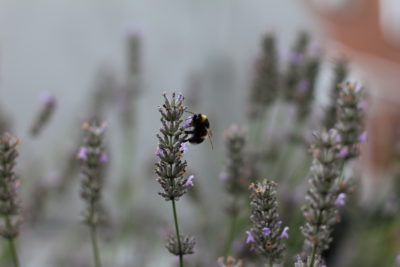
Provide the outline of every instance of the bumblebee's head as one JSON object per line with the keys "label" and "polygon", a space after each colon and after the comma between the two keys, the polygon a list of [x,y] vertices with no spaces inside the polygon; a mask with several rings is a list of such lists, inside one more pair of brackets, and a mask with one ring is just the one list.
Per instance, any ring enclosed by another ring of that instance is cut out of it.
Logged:
{"label": "bumblebee's head", "polygon": [[203,123],[207,121],[208,121],[208,119],[206,115],[202,114],[198,114],[198,115],[200,118],[201,123]]}

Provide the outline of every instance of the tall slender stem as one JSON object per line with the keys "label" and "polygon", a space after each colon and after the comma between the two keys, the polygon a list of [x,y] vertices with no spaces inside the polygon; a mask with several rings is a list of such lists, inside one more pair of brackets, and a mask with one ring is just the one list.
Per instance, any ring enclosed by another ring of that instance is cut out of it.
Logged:
{"label": "tall slender stem", "polygon": [[95,266],[96,267],[101,267],[101,263],[99,251],[98,247],[97,236],[97,229],[96,224],[93,220],[94,214],[94,203],[95,202],[91,201],[90,206],[90,222],[89,228],[90,226],[90,232],[92,245],[93,255]]}
{"label": "tall slender stem", "polygon": [[[19,261],[15,244],[13,236],[12,238],[8,238],[9,248],[10,246],[10,251],[13,261],[15,267],[19,267],[20,266]],[[5,220],[6,228],[9,229],[10,229],[11,225],[10,219],[8,215],[5,216]]]}
{"label": "tall slender stem", "polygon": [[178,245],[179,251],[179,257],[180,267],[183,267],[183,258],[181,245],[179,229],[178,220],[177,216],[175,200],[173,198],[172,201],[173,213],[175,225],[177,238]]}
{"label": "tall slender stem", "polygon": [[96,227],[97,226],[93,225],[89,228],[91,228],[91,238],[93,251],[93,255],[95,264],[96,267],[101,267],[101,264],[99,252],[97,241],[97,234]]}
{"label": "tall slender stem", "polygon": [[310,263],[309,267],[313,267],[314,265],[315,258],[316,254],[316,250],[317,246],[314,244],[312,248],[311,257]]}

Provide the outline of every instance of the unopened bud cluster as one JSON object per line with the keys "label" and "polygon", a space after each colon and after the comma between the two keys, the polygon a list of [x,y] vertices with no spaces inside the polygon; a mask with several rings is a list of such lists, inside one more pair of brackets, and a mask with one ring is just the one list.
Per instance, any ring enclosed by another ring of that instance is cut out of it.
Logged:
{"label": "unopened bud cluster", "polygon": [[170,235],[167,239],[166,243],[166,247],[170,253],[177,256],[182,255],[194,254],[195,238],[192,236],[188,235],[182,236],[181,234],[180,238],[181,252],[179,249],[179,244],[178,244],[176,236]]}
{"label": "unopened bud cluster", "polygon": [[217,262],[219,267],[242,267],[244,266],[242,260],[236,260],[234,257],[228,256],[226,259],[222,257],[218,258]]}
{"label": "unopened bud cluster", "polygon": [[19,142],[18,138],[8,133],[6,133],[0,136],[0,215],[6,217],[6,225],[2,225],[0,229],[0,235],[6,238],[11,239],[17,237],[19,232],[18,228],[21,221],[18,217],[19,213],[19,205],[17,197],[17,191],[20,185],[20,182],[15,174],[14,169],[18,155],[16,148]]}
{"label": "unopened bud cluster", "polygon": [[157,180],[161,185],[164,191],[159,193],[166,201],[173,200],[177,200],[187,192],[187,187],[193,185],[193,183],[191,179],[185,175],[187,166],[187,162],[181,158],[186,150],[187,135],[184,128],[182,118],[186,108],[183,104],[184,97],[180,94],[176,95],[175,92],[170,100],[169,100],[164,93],[164,105],[158,109],[162,116],[161,119],[162,127],[160,128],[160,132],[157,136],[159,142],[156,154],[160,160],[156,164],[155,172],[158,176]]}

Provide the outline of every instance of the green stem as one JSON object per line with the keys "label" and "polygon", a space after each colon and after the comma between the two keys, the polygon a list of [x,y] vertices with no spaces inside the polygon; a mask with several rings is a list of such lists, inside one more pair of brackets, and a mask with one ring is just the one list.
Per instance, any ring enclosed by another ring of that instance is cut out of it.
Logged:
{"label": "green stem", "polygon": [[93,251],[93,255],[95,264],[96,267],[101,267],[101,264],[99,252],[97,240],[97,236],[96,225],[93,224],[90,226],[91,230],[91,238]]}
{"label": "green stem", "polygon": [[174,218],[175,225],[177,238],[179,253],[179,257],[180,267],[183,267],[183,257],[181,245],[179,229],[177,214],[176,209],[175,199],[172,199],[173,214]]}
{"label": "green stem", "polygon": [[308,267],[313,267],[314,265],[315,258],[316,254],[316,249],[317,247],[314,243],[312,250],[310,263]]}
{"label": "green stem", "polygon": [[229,231],[227,237],[224,247],[224,255],[226,259],[228,257],[230,252],[231,252],[232,243],[234,239],[235,235],[237,218],[238,216],[238,212],[237,208],[236,199],[233,201],[232,208],[232,215],[229,229],[227,230]]}
{"label": "green stem", "polygon": [[[15,244],[13,236],[12,238],[8,238],[9,245],[10,249],[10,251],[13,261],[15,267],[19,267],[20,266],[19,261]],[[11,224],[10,219],[8,215],[7,216],[6,214],[5,219],[6,228],[9,229],[11,228]]]}

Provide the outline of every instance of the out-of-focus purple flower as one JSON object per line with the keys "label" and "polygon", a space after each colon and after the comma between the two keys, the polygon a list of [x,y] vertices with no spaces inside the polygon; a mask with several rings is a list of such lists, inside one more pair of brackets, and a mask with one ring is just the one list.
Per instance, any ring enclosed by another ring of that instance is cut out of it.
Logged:
{"label": "out-of-focus purple flower", "polygon": [[82,146],[83,147],[80,147],[78,152],[77,154],[77,158],[82,160],[86,160],[87,158],[87,148]]}
{"label": "out-of-focus purple flower", "polygon": [[298,82],[297,87],[300,93],[304,93],[308,91],[310,87],[310,82],[307,80],[303,79]]}
{"label": "out-of-focus purple flower", "polygon": [[161,151],[159,147],[160,146],[157,146],[156,151],[155,153],[157,157],[160,157],[161,155]]}
{"label": "out-of-focus purple flower", "polygon": [[181,143],[180,147],[180,151],[181,153],[185,153],[187,150],[187,142],[182,142],[184,143]]}
{"label": "out-of-focus purple flower", "polygon": [[250,231],[246,231],[247,237],[246,242],[247,244],[255,242],[255,240],[251,232]]}
{"label": "out-of-focus purple flower", "polygon": [[267,227],[266,227],[262,229],[262,235],[267,236],[271,234],[271,230]]}
{"label": "out-of-focus purple flower", "polygon": [[184,127],[184,128],[188,128],[191,127],[193,117],[192,119],[192,116],[190,116],[185,120]]}
{"label": "out-of-focus purple flower", "polygon": [[106,153],[102,153],[100,157],[100,161],[101,163],[105,163],[108,162],[108,155]]}
{"label": "out-of-focus purple flower", "polygon": [[367,137],[368,139],[367,133],[365,130],[359,137],[359,141],[362,143],[367,142]]}
{"label": "out-of-focus purple flower", "polygon": [[344,206],[345,204],[346,197],[347,197],[345,193],[340,193],[335,201],[335,205],[338,206]]}
{"label": "out-of-focus purple flower", "polygon": [[53,94],[46,92],[47,93],[43,93],[40,98],[43,103],[45,104],[49,104],[53,105],[57,104],[57,99]]}
{"label": "out-of-focus purple flower", "polygon": [[397,254],[396,258],[396,262],[399,266],[400,264],[400,252],[399,254]]}
{"label": "out-of-focus purple flower", "polygon": [[279,226],[283,225],[282,224],[282,221],[278,221],[277,224]]}
{"label": "out-of-focus purple flower", "polygon": [[183,95],[181,94],[177,94],[177,100],[179,101],[183,101],[184,99]]}
{"label": "out-of-focus purple flower", "polygon": [[337,134],[335,138],[335,140],[337,143],[341,143],[342,141],[341,135],[339,134]]}
{"label": "out-of-focus purple flower", "polygon": [[194,176],[195,175],[190,175],[188,178],[187,183],[186,181],[185,186],[192,186],[193,188],[194,184],[193,182]]}
{"label": "out-of-focus purple flower", "polygon": [[219,174],[219,179],[223,181],[226,181],[228,179],[228,175],[227,172],[224,171]]}
{"label": "out-of-focus purple flower", "polygon": [[289,238],[288,232],[289,228],[289,227],[286,226],[286,228],[285,226],[280,236],[280,238]]}
{"label": "out-of-focus purple flower", "polygon": [[348,147],[347,146],[343,146],[340,150],[339,153],[339,157],[341,158],[345,158],[349,153]]}

